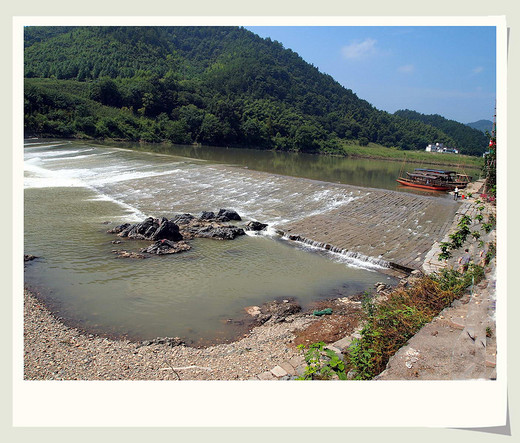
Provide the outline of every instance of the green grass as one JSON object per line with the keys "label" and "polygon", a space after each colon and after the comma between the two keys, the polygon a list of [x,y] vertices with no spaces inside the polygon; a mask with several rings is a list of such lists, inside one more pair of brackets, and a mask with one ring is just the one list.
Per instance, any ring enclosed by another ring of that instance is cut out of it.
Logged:
{"label": "green grass", "polygon": [[360,146],[355,142],[350,141],[343,144],[343,150],[346,155],[357,157],[376,158],[386,159],[400,161],[405,161],[411,163],[426,163],[434,165],[439,165],[462,166],[470,168],[481,168],[483,165],[483,159],[479,157],[470,156],[458,154],[451,154],[429,153],[425,151],[406,151],[391,147],[386,147],[377,144],[371,143],[367,146]]}

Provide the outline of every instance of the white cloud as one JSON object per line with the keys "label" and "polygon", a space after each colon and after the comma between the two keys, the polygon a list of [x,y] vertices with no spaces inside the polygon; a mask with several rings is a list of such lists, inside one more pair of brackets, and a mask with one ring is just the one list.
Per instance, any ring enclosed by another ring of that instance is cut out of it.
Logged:
{"label": "white cloud", "polygon": [[342,48],[342,54],[345,58],[350,59],[357,59],[371,55],[376,54],[376,48],[375,46],[377,42],[376,40],[367,37],[364,41],[360,41],[354,42]]}
{"label": "white cloud", "polygon": [[399,67],[398,70],[399,72],[404,73],[410,73],[414,72],[415,68],[416,67],[412,64],[407,64],[409,65],[404,65]]}
{"label": "white cloud", "polygon": [[472,70],[473,74],[477,74],[483,71],[485,69],[481,66],[477,66],[479,67],[476,67]]}

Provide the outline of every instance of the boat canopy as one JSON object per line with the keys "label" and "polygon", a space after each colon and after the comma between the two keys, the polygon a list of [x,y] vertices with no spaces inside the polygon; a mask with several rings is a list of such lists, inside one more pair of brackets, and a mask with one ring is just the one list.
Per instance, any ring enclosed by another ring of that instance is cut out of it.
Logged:
{"label": "boat canopy", "polygon": [[441,179],[442,177],[438,175],[422,173],[408,173],[406,174],[410,177],[417,178],[421,178],[435,180]]}
{"label": "boat canopy", "polygon": [[426,172],[435,174],[450,175],[457,174],[457,172],[455,171],[448,171],[444,170],[430,169],[416,168],[415,171],[422,172]]}

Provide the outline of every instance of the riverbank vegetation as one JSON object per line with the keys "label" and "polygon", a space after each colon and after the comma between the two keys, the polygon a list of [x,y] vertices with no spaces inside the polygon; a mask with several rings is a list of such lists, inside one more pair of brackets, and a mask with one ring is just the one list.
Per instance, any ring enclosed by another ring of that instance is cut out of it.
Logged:
{"label": "riverbank vegetation", "polygon": [[472,168],[481,169],[484,163],[483,159],[479,157],[457,154],[433,153],[422,151],[404,151],[394,147],[387,147],[371,143],[367,146],[361,146],[357,143],[352,143],[344,142],[342,145],[344,155],[356,157],[373,158],[377,158],[412,163],[447,166],[455,166],[465,168]]}
{"label": "riverbank vegetation", "polygon": [[439,272],[417,279],[408,287],[398,287],[386,298],[375,303],[373,297],[367,296],[363,304],[366,320],[360,339],[354,340],[347,356],[346,369],[352,371],[352,379],[370,379],[382,372],[389,360],[407,341],[451,303],[462,296],[469,286],[479,283],[484,276],[484,266],[488,266],[496,253],[496,247],[493,241],[486,245],[480,237],[491,232],[495,228],[496,220],[492,214],[487,215],[487,222],[483,224],[485,205],[477,198],[472,204],[476,214],[473,218],[466,214],[461,216],[454,231],[449,235],[450,241],[441,243],[438,259],[446,261],[451,258],[453,253],[465,246],[470,239],[477,243],[481,259],[480,265],[473,263],[468,255],[468,262],[459,261],[460,266],[458,270],[448,266]]}
{"label": "riverbank vegetation", "polygon": [[[362,303],[364,322],[359,338],[355,338],[349,347],[344,361],[340,364],[321,342],[309,346],[304,352],[308,366],[303,379],[329,379],[335,375],[342,379],[370,380],[384,371],[389,360],[397,351],[425,325],[430,322],[443,310],[464,294],[471,286],[479,283],[485,276],[484,270],[496,256],[496,240],[485,236],[496,228],[496,219],[492,212],[485,215],[486,205],[478,198],[473,201],[468,213],[473,212],[474,216],[463,214],[458,221],[455,229],[449,236],[450,241],[440,243],[439,260],[447,262],[463,247],[467,247],[465,254],[460,257],[458,269],[447,267],[438,272],[418,277],[411,276],[407,285],[400,285],[386,294],[376,294],[366,293]],[[480,257],[479,265],[469,256],[468,249],[473,249],[473,257]]]}
{"label": "riverbank vegetation", "polygon": [[372,294],[366,293],[362,303],[365,320],[359,338],[354,338],[343,361],[333,351],[326,349],[323,342],[314,343],[303,349],[307,365],[301,380],[329,379],[335,376],[341,380],[351,379],[358,380],[370,380],[383,371],[391,357],[412,337],[424,326],[455,300],[461,297],[468,287],[481,281],[484,275],[484,269],[472,263],[463,274],[451,269],[444,269],[440,273],[414,278],[410,285],[394,288],[390,294],[375,299]]}
{"label": "riverbank vegetation", "polygon": [[[368,149],[362,155],[390,157],[398,151],[424,150],[426,144],[440,142],[460,150],[462,154],[481,155],[486,148],[486,142],[477,141],[478,137],[459,138],[452,126],[441,129],[430,124],[381,111],[305,61],[301,57],[278,42],[264,39],[245,29],[236,27],[26,27],[24,56],[25,72],[25,134],[40,136],[199,144],[340,155],[358,155],[362,147]],[[392,149],[386,152],[377,147]]]}
{"label": "riverbank vegetation", "polygon": [[456,299],[460,297],[470,285],[478,283],[482,278],[484,274],[483,268],[477,265],[471,265],[463,275],[453,269],[445,269],[437,275],[425,276],[419,279],[408,288],[397,288],[389,295],[387,299],[375,304],[372,298],[368,298],[365,304],[366,321],[361,333],[361,338],[354,340],[347,355],[346,370],[351,372],[351,378],[359,380],[371,379],[383,371],[390,358],[416,333]]}

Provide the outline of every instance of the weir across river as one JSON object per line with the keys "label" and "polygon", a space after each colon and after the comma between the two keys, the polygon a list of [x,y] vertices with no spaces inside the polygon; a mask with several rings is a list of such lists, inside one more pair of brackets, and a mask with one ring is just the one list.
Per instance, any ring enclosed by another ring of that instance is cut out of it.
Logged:
{"label": "weir across river", "polygon": [[442,241],[452,223],[461,203],[455,201],[447,195],[426,195],[412,192],[372,188],[280,175],[228,166],[214,166],[214,170],[225,172],[225,176],[230,178],[248,198],[247,204],[232,207],[246,216],[268,224],[289,238],[372,262],[385,261],[393,267],[407,271],[421,268],[428,252],[436,242]]}
{"label": "weir across river", "polygon": [[398,268],[417,269],[421,267],[428,252],[436,242],[441,241],[452,223],[460,204],[448,198],[424,196],[401,192],[376,189],[358,188],[346,185],[331,185],[344,189],[350,195],[360,194],[357,198],[329,211],[309,216],[279,227],[287,235],[306,242],[318,244],[349,254],[359,254],[373,258],[380,258]]}

